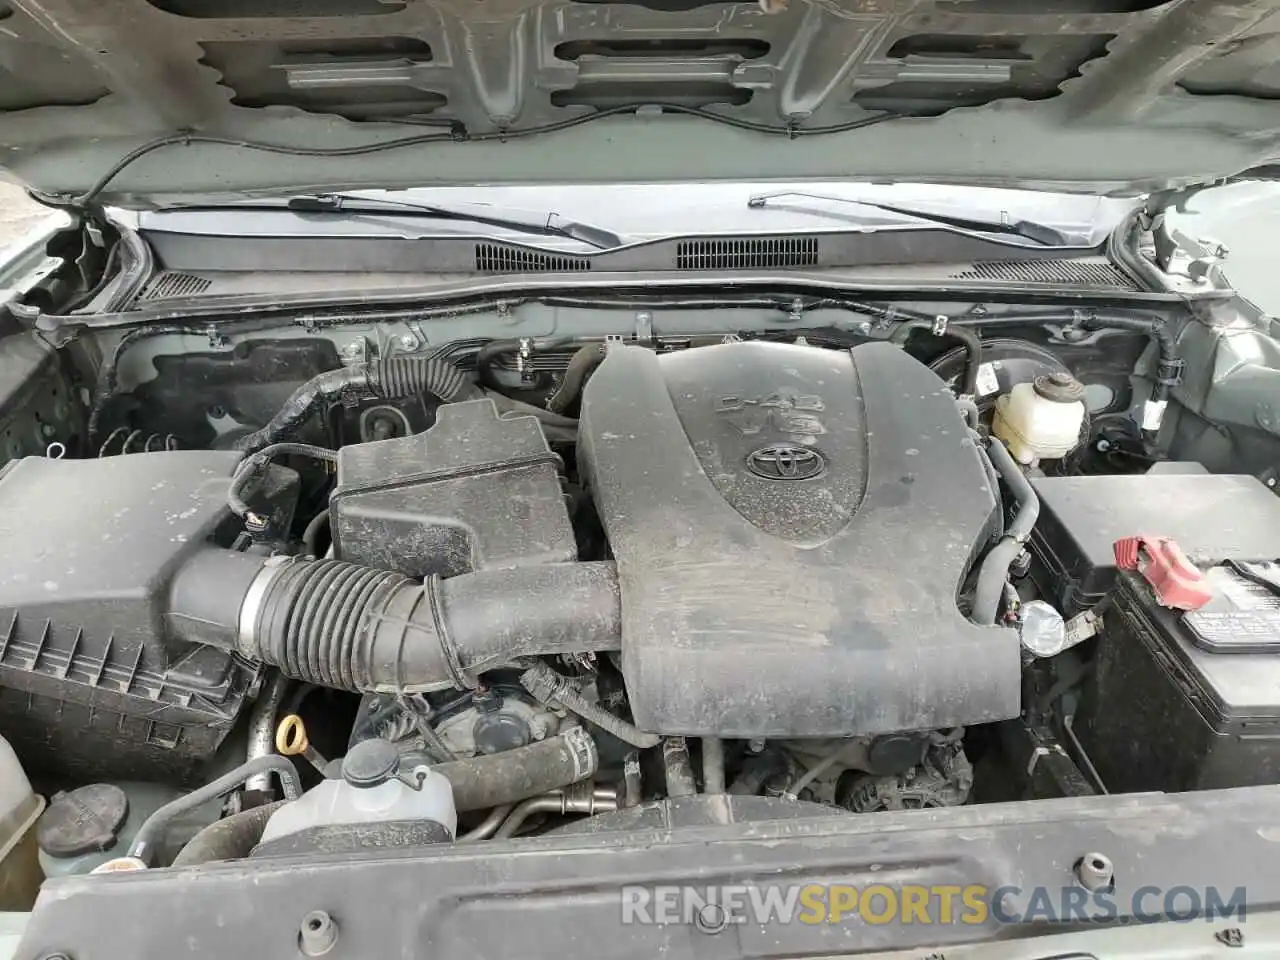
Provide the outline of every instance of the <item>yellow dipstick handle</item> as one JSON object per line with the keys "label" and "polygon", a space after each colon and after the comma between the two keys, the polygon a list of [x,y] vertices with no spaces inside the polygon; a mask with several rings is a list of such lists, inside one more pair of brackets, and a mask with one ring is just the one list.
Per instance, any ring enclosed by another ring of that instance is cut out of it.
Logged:
{"label": "yellow dipstick handle", "polygon": [[282,719],[276,730],[275,745],[278,752],[284,756],[302,756],[323,775],[328,761],[310,745],[304,722],[298,715],[288,715]]}
{"label": "yellow dipstick handle", "polygon": [[288,715],[282,719],[277,728],[275,736],[275,745],[278,752],[285,756],[292,756],[304,754],[309,745],[305,724],[299,715]]}

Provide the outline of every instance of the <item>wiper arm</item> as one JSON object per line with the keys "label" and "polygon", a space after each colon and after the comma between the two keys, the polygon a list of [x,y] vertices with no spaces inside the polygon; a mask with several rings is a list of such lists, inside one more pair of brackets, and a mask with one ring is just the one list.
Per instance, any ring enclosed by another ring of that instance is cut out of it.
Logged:
{"label": "wiper arm", "polygon": [[[847,204],[872,208],[929,222],[977,232],[1006,234],[1018,236],[1046,246],[1072,246],[1071,239],[1053,227],[1027,220],[1011,220],[1004,216],[997,219],[970,218],[943,214],[932,211],[866,200],[797,191],[782,191],[777,193],[754,195],[747,200],[747,207],[758,209],[763,208],[775,200],[791,197],[821,201],[825,203]],[[843,217],[829,211],[815,211],[828,216]]]}
{"label": "wiper arm", "polygon": [[518,213],[493,212],[495,208],[480,204],[448,206],[368,197],[342,193],[334,194],[296,196],[289,199],[285,207],[293,212],[330,214],[344,212],[353,214],[400,213],[415,213],[440,219],[480,223],[536,235],[567,237],[600,249],[608,249],[625,245],[624,237],[608,229],[567,219],[554,212],[522,215]]}

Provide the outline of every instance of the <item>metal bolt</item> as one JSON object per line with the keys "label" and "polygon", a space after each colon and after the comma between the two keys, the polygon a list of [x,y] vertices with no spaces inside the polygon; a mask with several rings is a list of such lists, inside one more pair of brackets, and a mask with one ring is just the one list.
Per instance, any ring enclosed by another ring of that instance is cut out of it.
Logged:
{"label": "metal bolt", "polygon": [[309,912],[303,919],[299,935],[299,948],[306,955],[312,957],[322,956],[331,950],[338,937],[338,926],[328,913],[322,910]]}
{"label": "metal bolt", "polygon": [[1080,885],[1090,892],[1095,892],[1111,888],[1114,884],[1114,866],[1112,862],[1106,855],[1096,852],[1087,852],[1076,865],[1075,871]]}
{"label": "metal bolt", "polygon": [[1238,928],[1232,927],[1216,932],[1214,936],[1216,941],[1228,947],[1237,948],[1243,947],[1244,943],[1244,939],[1242,931]]}
{"label": "metal bolt", "polygon": [[408,351],[416,350],[418,346],[418,341],[415,335],[411,333],[405,333],[399,337],[399,344],[402,349]]}
{"label": "metal bolt", "polygon": [[759,754],[765,749],[766,741],[762,738],[753,738],[749,740],[747,745],[748,751],[754,754]]}
{"label": "metal bolt", "polygon": [[721,905],[712,903],[703,906],[695,915],[693,919],[695,928],[701,932],[710,935],[718,934],[727,928],[729,921],[728,913]]}

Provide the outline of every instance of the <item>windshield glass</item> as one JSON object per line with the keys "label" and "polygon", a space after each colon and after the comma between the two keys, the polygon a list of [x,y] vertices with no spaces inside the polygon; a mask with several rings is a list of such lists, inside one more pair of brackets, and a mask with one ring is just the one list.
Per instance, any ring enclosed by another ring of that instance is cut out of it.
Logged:
{"label": "windshield glass", "polygon": [[[140,226],[214,233],[229,232],[313,235],[319,233],[515,235],[530,232],[521,226],[549,226],[540,237],[523,239],[541,246],[590,249],[598,236],[612,234],[627,244],[680,235],[860,231],[942,228],[1001,234],[1008,242],[1037,248],[1046,245],[1038,233],[1022,237],[1012,226],[1035,225],[1072,246],[1098,246],[1138,199],[934,184],[892,183],[758,182],[446,187],[391,191],[351,191],[325,209],[312,199],[304,210],[296,193],[227,205],[178,208],[140,215]],[[414,206],[449,208],[447,219]],[[558,225],[587,228],[576,236]]]}

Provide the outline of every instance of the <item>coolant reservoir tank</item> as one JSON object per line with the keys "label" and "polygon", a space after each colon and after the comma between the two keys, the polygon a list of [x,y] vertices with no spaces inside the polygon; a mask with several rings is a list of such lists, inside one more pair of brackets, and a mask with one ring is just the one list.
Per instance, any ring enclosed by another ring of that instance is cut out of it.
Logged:
{"label": "coolant reservoir tank", "polygon": [[[342,762],[342,779],[326,779],[297,800],[284,805],[270,816],[258,848],[300,850],[306,849],[306,835],[314,829],[359,824],[403,824],[418,842],[451,841],[456,834],[457,818],[451,785],[446,778],[425,765],[405,769],[399,751],[391,742],[376,739],[361,742],[352,747]],[[292,836],[297,842],[286,846],[272,843]]]}
{"label": "coolant reservoir tank", "polygon": [[1019,383],[996,401],[993,431],[1005,444],[1015,459],[1024,464],[1032,464],[1041,459],[1057,459],[1065,456],[1078,446],[1085,413],[1083,385],[1067,372],[1056,372],[1040,376],[1030,383]]}

